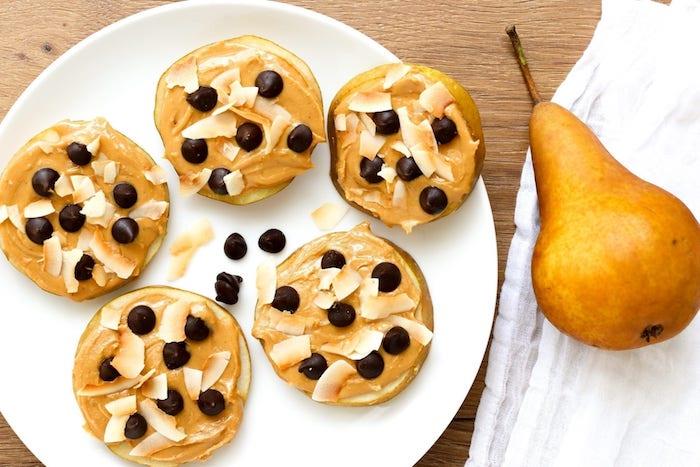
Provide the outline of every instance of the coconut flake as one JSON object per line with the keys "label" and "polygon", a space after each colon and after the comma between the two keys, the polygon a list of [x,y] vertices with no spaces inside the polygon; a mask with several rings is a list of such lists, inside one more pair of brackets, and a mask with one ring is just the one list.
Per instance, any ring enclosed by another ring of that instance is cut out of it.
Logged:
{"label": "coconut flake", "polygon": [[95,194],[96,190],[92,181],[89,177],[81,175],[70,176],[71,183],[74,188],[74,190],[72,194],[74,203],[81,203],[85,201]]}
{"label": "coconut flake", "polygon": [[428,345],[431,341],[433,336],[433,332],[423,324],[419,322],[403,317],[395,315],[392,315],[386,318],[385,322],[391,326],[400,326],[406,330],[411,338],[424,346]]}
{"label": "coconut flake", "polygon": [[346,264],[341,270],[339,274],[332,280],[333,291],[337,300],[342,300],[354,292],[360,285],[362,281],[362,276],[354,269]]}
{"label": "coconut flake", "polygon": [[351,98],[348,104],[348,109],[352,111],[360,113],[360,112],[371,113],[385,111],[392,109],[390,93],[378,92],[359,92]]}
{"label": "coconut flake", "polygon": [[63,260],[62,248],[60,238],[54,233],[50,238],[44,241],[43,246],[43,270],[50,275],[54,277],[58,277],[60,276]]}
{"label": "coconut flake", "polygon": [[130,456],[141,457],[149,456],[156,452],[163,450],[173,445],[172,441],[157,432],[154,432],[145,438],[134,447],[129,453]]}
{"label": "coconut flake", "polygon": [[86,223],[94,225],[98,225],[104,227],[108,227],[113,218],[116,211],[116,207],[112,204],[108,202],[105,202],[103,215],[95,217],[90,216],[86,216]]}
{"label": "coconut flake", "polygon": [[75,277],[75,267],[83,255],[83,251],[77,248],[72,250],[62,251],[62,275],[67,294],[77,293],[79,286],[79,282]]}
{"label": "coconut flake", "polygon": [[144,399],[138,402],[139,412],[146,420],[149,426],[153,427],[157,432],[169,439],[176,442],[182,441],[187,435],[176,427],[176,421],[175,417],[167,414],[159,409],[154,401],[150,399]]}
{"label": "coconut flake", "polygon": [[136,395],[131,395],[117,399],[105,404],[104,408],[112,415],[128,415],[132,414],[137,411],[136,404]]}
{"label": "coconut flake", "polygon": [[237,119],[234,113],[224,111],[224,112],[213,114],[203,119],[198,121],[186,128],[182,132],[182,137],[190,139],[203,139],[221,137],[225,137],[230,138],[236,135],[237,127]]}
{"label": "coconut flake", "polygon": [[238,169],[222,177],[228,194],[232,196],[238,195],[244,191],[245,185],[242,173]]}
{"label": "coconut flake", "polygon": [[165,171],[161,166],[155,165],[151,169],[144,172],[144,176],[150,183],[154,185],[158,185],[163,184],[167,182],[167,175]]}
{"label": "coconut flake", "polygon": [[121,318],[122,310],[119,308],[106,305],[101,309],[100,314],[100,324],[104,327],[115,331],[119,329],[119,325]]}
{"label": "coconut flake", "polygon": [[167,201],[159,201],[151,199],[136,208],[129,213],[129,217],[133,219],[144,218],[148,218],[152,220],[156,220],[160,219],[168,208],[169,204]]}
{"label": "coconut flake", "polygon": [[119,167],[117,162],[113,161],[109,161],[105,166],[103,174],[103,179],[106,184],[111,184],[115,181],[119,171]]}
{"label": "coconut flake", "polygon": [[126,439],[124,432],[128,420],[131,414],[125,415],[112,415],[107,422],[103,436],[104,443],[113,443],[125,441]]}
{"label": "coconut flake", "polygon": [[168,280],[174,280],[183,276],[191,259],[199,248],[213,239],[214,233],[210,222],[204,218],[195,223],[191,229],[179,235],[170,247],[171,260],[168,272]]}
{"label": "coconut flake", "polygon": [[136,262],[124,256],[113,250],[109,244],[104,240],[100,232],[96,231],[90,244],[90,249],[93,253],[96,259],[111,271],[115,273],[120,279],[126,279],[131,276],[136,266]]}
{"label": "coconut flake", "polygon": [[99,287],[104,287],[107,283],[107,274],[102,264],[94,264],[92,278]]}
{"label": "coconut flake", "polygon": [[11,205],[7,207],[7,213],[8,217],[11,222],[16,228],[22,232],[25,232],[25,227],[24,222],[20,213],[17,205]]}
{"label": "coconut flake", "polygon": [[360,289],[359,296],[361,301],[368,297],[374,297],[378,296],[379,288],[379,280],[375,278],[368,277],[363,280]]}
{"label": "coconut flake", "polygon": [[410,71],[411,67],[408,65],[401,63],[397,63],[389,68],[385,76],[383,84],[383,89],[388,90],[396,83],[400,80]]}
{"label": "coconut flake", "polygon": [[266,118],[272,122],[275,117],[279,116],[288,119],[290,122],[292,119],[291,114],[283,107],[277,104],[273,101],[269,99],[263,98],[258,98],[255,102],[253,109],[254,112]]}
{"label": "coconut flake", "polygon": [[276,269],[275,264],[269,261],[265,261],[257,267],[256,278],[256,286],[258,293],[258,301],[263,305],[272,303],[275,294],[277,281],[276,274]]}
{"label": "coconut flake", "polygon": [[120,374],[126,378],[134,378],[138,376],[145,366],[144,360],[145,356],[145,345],[142,339],[127,329],[121,329],[119,332],[118,347],[111,364]]}
{"label": "coconut flake", "polygon": [[141,377],[133,378],[127,378],[119,377],[113,381],[106,383],[97,385],[89,384],[77,391],[77,396],[92,397],[103,396],[117,393],[134,387],[141,381]]}
{"label": "coconut flake", "polygon": [[403,209],[407,208],[407,191],[405,183],[401,180],[397,180],[393,190],[392,197],[392,206],[396,208]]}
{"label": "coconut flake", "polygon": [[229,104],[233,104],[235,106],[244,106],[250,108],[254,106],[258,93],[258,88],[254,86],[248,87],[243,87],[239,81],[234,81],[230,87],[231,91],[229,97]]}
{"label": "coconut flake", "polygon": [[77,244],[76,246],[82,250],[85,251],[89,250],[92,239],[94,234],[93,234],[92,230],[85,228],[86,229],[81,229],[80,233],[78,237]]}
{"label": "coconut flake", "polygon": [[436,168],[434,160],[433,155],[430,151],[423,149],[419,147],[415,147],[411,149],[415,161],[421,171],[426,177],[430,178],[435,172]]}
{"label": "coconut flake", "polygon": [[70,196],[73,192],[73,186],[68,176],[61,174],[55,183],[54,188],[54,192],[60,197]]}
{"label": "coconut flake", "polygon": [[284,132],[291,123],[291,119],[281,115],[276,115],[273,120],[269,130],[265,134],[266,138],[266,142],[265,153],[269,152],[276,146]]}
{"label": "coconut flake", "polygon": [[369,115],[365,113],[360,113],[359,118],[362,123],[367,130],[372,136],[376,136],[376,125]]}
{"label": "coconut flake", "polygon": [[340,391],[347,380],[356,373],[356,369],[344,360],[337,360],[326,369],[316,384],[312,395],[312,399],[319,402],[337,402]]}
{"label": "coconut flake", "polygon": [[338,224],[348,211],[348,206],[344,204],[342,205],[338,203],[328,202],[321,205],[311,213],[311,217],[318,228],[322,230],[329,230],[334,228]]}
{"label": "coconut flake", "polygon": [[335,129],[336,131],[345,132],[347,129],[347,124],[346,115],[344,114],[339,114],[335,116],[334,123]]}
{"label": "coconut flake", "polygon": [[393,182],[397,175],[397,174],[396,170],[389,166],[383,163],[382,167],[378,173],[378,175],[384,179],[389,183]]}
{"label": "coconut flake", "polygon": [[197,69],[197,62],[195,56],[189,56],[188,58],[172,66],[165,78],[166,86],[171,89],[177,86],[183,87],[186,93],[194,93],[199,87],[199,83]]}
{"label": "coconut flake", "polygon": [[203,376],[203,372],[200,370],[187,367],[183,367],[183,376],[185,384],[186,390],[188,394],[192,400],[197,400],[201,391],[202,380]]}
{"label": "coconut flake", "polygon": [[373,320],[385,318],[390,315],[409,311],[415,308],[416,302],[404,293],[388,296],[367,297],[361,302],[360,311],[360,315],[367,319]]}
{"label": "coconut flake", "polygon": [[372,135],[368,130],[362,130],[360,134],[360,139],[359,152],[360,156],[362,156],[370,158],[374,158],[384,145],[386,141],[386,137],[379,135]]}
{"label": "coconut flake", "polygon": [[270,359],[281,369],[285,369],[297,363],[306,358],[310,357],[311,353],[311,343],[309,335],[302,335],[288,338],[274,345],[269,352]]}
{"label": "coconut flake", "polygon": [[199,64],[199,70],[203,72],[209,71],[216,68],[227,67],[234,65],[238,67],[245,65],[253,59],[258,56],[259,52],[255,49],[247,48],[237,53],[230,55],[212,57]]}
{"label": "coconut flake", "polygon": [[99,191],[91,197],[84,203],[83,208],[79,211],[87,217],[96,218],[101,218],[105,214],[107,206],[106,198],[104,192]]}
{"label": "coconut flake", "polygon": [[323,344],[320,348],[321,351],[328,352],[343,356],[352,360],[359,360],[365,357],[373,351],[378,350],[382,343],[384,335],[381,331],[365,328],[363,328],[350,337],[336,342]]}
{"label": "coconut flake", "polygon": [[180,182],[180,194],[183,196],[190,196],[200,191],[207,183],[211,174],[211,169],[205,168],[199,172],[192,174],[181,175],[179,178]]}
{"label": "coconut flake", "polygon": [[100,148],[100,136],[97,136],[89,143],[86,146],[87,149],[93,156],[97,154]]}
{"label": "coconut flake", "polygon": [[285,334],[290,335],[299,336],[304,334],[306,326],[304,322],[295,318],[288,314],[282,313],[273,313],[270,317],[270,326],[274,329]]}
{"label": "coconut flake", "polygon": [[412,157],[412,155],[408,147],[401,141],[394,141],[396,142],[392,143],[390,147],[396,151],[407,157]]}
{"label": "coconut flake", "polygon": [[240,147],[229,142],[224,142],[222,146],[221,152],[223,156],[231,162],[235,160],[238,155],[240,151]]}
{"label": "coconut flake", "polygon": [[240,70],[237,68],[231,68],[221,73],[212,79],[210,86],[217,91],[218,100],[225,104],[229,104],[228,99],[231,89],[231,84],[236,81],[240,81]]}
{"label": "coconut flake", "polygon": [[185,341],[186,337],[184,329],[190,308],[190,303],[183,300],[178,300],[166,306],[162,314],[158,332],[158,337],[166,343],[175,342],[180,342]]}
{"label": "coconut flake", "polygon": [[212,353],[207,359],[202,370],[201,391],[205,391],[212,387],[219,379],[224,372],[230,360],[231,356],[230,352],[226,351]]}
{"label": "coconut flake", "polygon": [[313,300],[314,304],[321,309],[328,310],[335,302],[335,296],[329,292],[322,291],[317,294]]}
{"label": "coconut flake", "polygon": [[8,208],[7,205],[0,205],[0,224],[1,224],[7,220],[9,216],[8,212]]}
{"label": "coconut flake", "polygon": [[146,397],[151,399],[162,400],[166,399],[168,395],[168,383],[166,374],[162,373],[147,380],[141,387],[141,393]]}
{"label": "coconut flake", "polygon": [[104,171],[106,166],[110,161],[103,153],[100,153],[98,157],[91,162],[90,164],[94,171],[96,176],[102,177],[104,175]]}
{"label": "coconut flake", "polygon": [[42,199],[31,203],[25,207],[23,213],[24,217],[28,219],[32,218],[36,218],[46,216],[55,212],[55,210],[50,200],[46,199]]}
{"label": "coconut flake", "polygon": [[341,268],[327,268],[319,270],[319,290],[330,290],[333,281],[337,275],[341,272]]}
{"label": "coconut flake", "polygon": [[454,101],[454,98],[446,87],[441,81],[439,81],[426,88],[420,95],[418,101],[422,107],[432,114],[435,117],[442,118],[446,107]]}

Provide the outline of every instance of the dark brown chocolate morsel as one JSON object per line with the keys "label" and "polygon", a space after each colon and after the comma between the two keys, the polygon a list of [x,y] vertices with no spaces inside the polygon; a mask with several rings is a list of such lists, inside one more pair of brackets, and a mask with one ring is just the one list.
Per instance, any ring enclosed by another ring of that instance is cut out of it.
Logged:
{"label": "dark brown chocolate morsel", "polygon": [[258,89],[259,95],[266,98],[273,98],[278,96],[282,91],[284,87],[284,81],[280,74],[272,70],[264,70],[258,74],[255,81],[255,85]]}
{"label": "dark brown chocolate morsel", "polygon": [[135,240],[139,233],[139,225],[134,219],[127,217],[123,217],[114,222],[111,229],[112,236],[118,243],[125,244],[131,243]]}
{"label": "dark brown chocolate morsel", "polygon": [[452,141],[456,137],[458,133],[457,128],[455,124],[452,120],[445,116],[441,118],[433,120],[431,126],[437,142],[440,144],[446,144]]}
{"label": "dark brown chocolate morsel", "polygon": [[358,373],[362,377],[366,379],[375,379],[383,372],[384,366],[384,359],[378,351],[373,351],[362,359],[356,362],[356,366]]}
{"label": "dark brown chocolate morsel", "polygon": [[153,310],[149,307],[145,305],[138,305],[131,309],[127,317],[127,325],[132,332],[137,335],[144,335],[150,333],[155,328],[156,320],[156,316]]}
{"label": "dark brown chocolate morsel", "polygon": [[297,311],[300,303],[300,298],[298,292],[292,286],[282,286],[276,289],[274,299],[270,305],[280,311],[288,311],[293,314]]}
{"label": "dark brown chocolate morsel", "polygon": [[439,188],[430,186],[423,188],[419,197],[419,202],[422,209],[427,213],[432,215],[440,213],[447,207],[448,201],[445,192]]}
{"label": "dark brown chocolate morsel", "polygon": [[397,161],[396,168],[397,175],[404,181],[411,181],[423,175],[418,165],[413,157],[409,157],[403,156]]}
{"label": "dark brown chocolate morsel", "polygon": [[201,164],[208,158],[208,147],[205,139],[189,139],[185,138],[181,146],[181,154],[186,161],[193,164]]}
{"label": "dark brown chocolate morsel", "polygon": [[59,223],[62,229],[67,232],[77,232],[82,228],[86,220],[86,216],[80,212],[82,208],[76,204],[69,204],[64,206],[59,213]]}
{"label": "dark brown chocolate morsel", "polygon": [[379,292],[390,292],[396,289],[400,285],[402,277],[400,270],[395,264],[388,262],[382,262],[375,266],[372,272],[372,278],[378,279],[379,283]]}
{"label": "dark brown chocolate morsel", "polygon": [[394,326],[385,335],[382,342],[382,348],[388,353],[392,355],[398,355],[407,349],[410,344],[410,337],[407,331],[403,328],[399,326]]}
{"label": "dark brown chocolate morsel", "polygon": [[221,392],[211,388],[199,394],[198,402],[198,406],[201,412],[207,415],[212,416],[217,415],[223,411],[225,407],[225,400]]}
{"label": "dark brown chocolate morsel", "polygon": [[56,182],[60,176],[56,170],[49,168],[41,168],[34,173],[31,183],[34,190],[37,194],[43,197],[47,197],[51,196],[51,192],[54,188]]}
{"label": "dark brown chocolate morsel", "polygon": [[360,163],[360,173],[361,177],[365,179],[368,183],[372,184],[381,183],[384,179],[380,176],[378,174],[382,167],[384,162],[383,159],[377,156],[371,160],[366,157],[363,157]]}
{"label": "dark brown chocolate morsel", "polygon": [[313,135],[311,130],[306,124],[299,124],[288,134],[287,143],[288,147],[293,151],[297,153],[301,153],[307,150],[311,145],[313,141]]}
{"label": "dark brown chocolate morsel", "polygon": [[235,138],[239,146],[246,151],[252,151],[259,147],[263,139],[263,133],[261,128],[257,124],[250,122],[246,122],[238,127]]}
{"label": "dark brown chocolate morsel", "polygon": [[320,354],[316,353],[312,353],[311,356],[305,359],[299,364],[298,371],[303,374],[308,378],[312,380],[318,380],[326,370],[328,367],[327,360]]}
{"label": "dark brown chocolate morsel", "polygon": [[184,366],[190,359],[191,355],[187,348],[186,342],[171,342],[164,345],[162,353],[164,362],[167,368],[172,370]]}
{"label": "dark brown chocolate morsel", "polygon": [[84,254],[82,256],[76,265],[74,271],[74,275],[75,279],[79,281],[83,281],[91,279],[93,271],[95,265],[95,261],[90,255]]}
{"label": "dark brown chocolate morsel", "polygon": [[400,122],[397,113],[393,110],[387,110],[372,114],[372,119],[376,126],[376,132],[380,134],[387,135],[394,134],[398,132],[400,128]]}
{"label": "dark brown chocolate morsel", "polygon": [[67,147],[67,153],[70,160],[75,164],[81,166],[88,165],[86,164],[90,163],[93,155],[89,151],[86,145],[76,142],[71,142]]}
{"label": "dark brown chocolate morsel", "polygon": [[259,248],[264,251],[271,253],[277,253],[283,250],[286,245],[286,238],[283,232],[277,229],[272,229],[265,231],[260,237],[258,243]]}
{"label": "dark brown chocolate morsel", "polygon": [[227,257],[234,260],[238,260],[242,258],[246,255],[247,251],[247,244],[244,238],[241,234],[237,233],[233,233],[228,236],[224,244],[224,252]]}
{"label": "dark brown chocolate morsel", "polygon": [[327,310],[329,322],[334,326],[339,327],[346,327],[351,325],[354,321],[356,317],[356,313],[354,307],[349,304],[341,302],[336,302]]}
{"label": "dark brown chocolate morsel", "polygon": [[329,250],[322,256],[321,263],[321,269],[336,268],[340,269],[346,264],[346,260],[343,254],[335,250]]}
{"label": "dark brown chocolate morsel", "polygon": [[215,168],[211,173],[208,182],[210,189],[215,193],[222,195],[227,195],[228,193],[226,185],[224,179],[224,177],[231,173],[229,169],[223,168]]}
{"label": "dark brown chocolate morsel", "polygon": [[30,240],[36,244],[43,245],[44,241],[51,237],[53,231],[53,227],[49,220],[44,217],[37,218],[32,218],[27,220],[25,224],[25,233]]}
{"label": "dark brown chocolate morsel", "polygon": [[197,90],[187,96],[186,100],[192,107],[201,112],[207,112],[211,110],[215,107],[218,100],[218,93],[214,88],[207,86],[200,86]]}
{"label": "dark brown chocolate morsel", "polygon": [[174,416],[178,414],[183,410],[184,406],[184,401],[180,393],[176,390],[172,389],[168,389],[166,399],[158,400],[156,402],[157,406],[164,412],[169,415]]}

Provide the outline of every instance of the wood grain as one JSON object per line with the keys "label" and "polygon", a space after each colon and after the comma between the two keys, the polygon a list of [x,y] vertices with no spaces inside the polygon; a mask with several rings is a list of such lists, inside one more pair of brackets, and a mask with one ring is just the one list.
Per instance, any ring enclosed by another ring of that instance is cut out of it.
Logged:
{"label": "wood grain", "polygon": [[[511,238],[514,231],[513,212],[521,169],[527,144],[527,123],[530,110],[530,102],[503,29],[509,23],[516,23],[528,51],[531,67],[544,96],[550,96],[587,45],[600,14],[600,2],[588,0],[450,0],[385,0],[380,2],[365,0],[295,0],[291,2],[336,18],[358,29],[381,43],[405,60],[429,65],[441,69],[456,78],[470,89],[481,111],[487,148],[487,157],[483,173],[493,210],[498,242],[500,284]],[[80,40],[110,23],[141,10],[166,3],[161,0],[3,0],[0,9],[0,67],[3,71],[0,83],[0,118],[4,115],[22,91],[46,66]],[[451,424],[418,465],[463,465],[467,455],[479,399],[484,387],[485,363],[483,363],[473,387]],[[25,467],[41,465],[14,434],[0,415],[0,465]]]}

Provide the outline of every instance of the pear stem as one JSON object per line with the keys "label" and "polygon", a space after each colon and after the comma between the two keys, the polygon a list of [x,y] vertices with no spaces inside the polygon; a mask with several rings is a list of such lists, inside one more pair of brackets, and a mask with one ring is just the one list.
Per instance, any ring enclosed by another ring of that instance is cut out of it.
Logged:
{"label": "pear stem", "polygon": [[518,62],[528,90],[533,102],[537,104],[543,101],[529,68],[527,59],[525,55],[523,47],[515,27],[515,25],[510,25],[505,29],[512,43],[514,49],[516,53]]}

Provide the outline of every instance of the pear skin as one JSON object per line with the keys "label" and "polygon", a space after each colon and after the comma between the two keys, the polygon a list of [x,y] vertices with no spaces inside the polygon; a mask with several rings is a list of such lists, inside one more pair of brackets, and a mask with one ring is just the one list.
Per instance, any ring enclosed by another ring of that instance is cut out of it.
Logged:
{"label": "pear skin", "polygon": [[630,349],[664,341],[681,332],[691,321],[700,307],[700,225],[688,208],[677,198],[660,188],[637,177],[614,159],[588,127],[569,111],[554,103],[540,102],[535,105],[530,122],[530,139],[540,212],[541,228],[532,259],[532,276],[535,294],[540,308],[552,324],[563,332],[590,345],[608,349]]}

